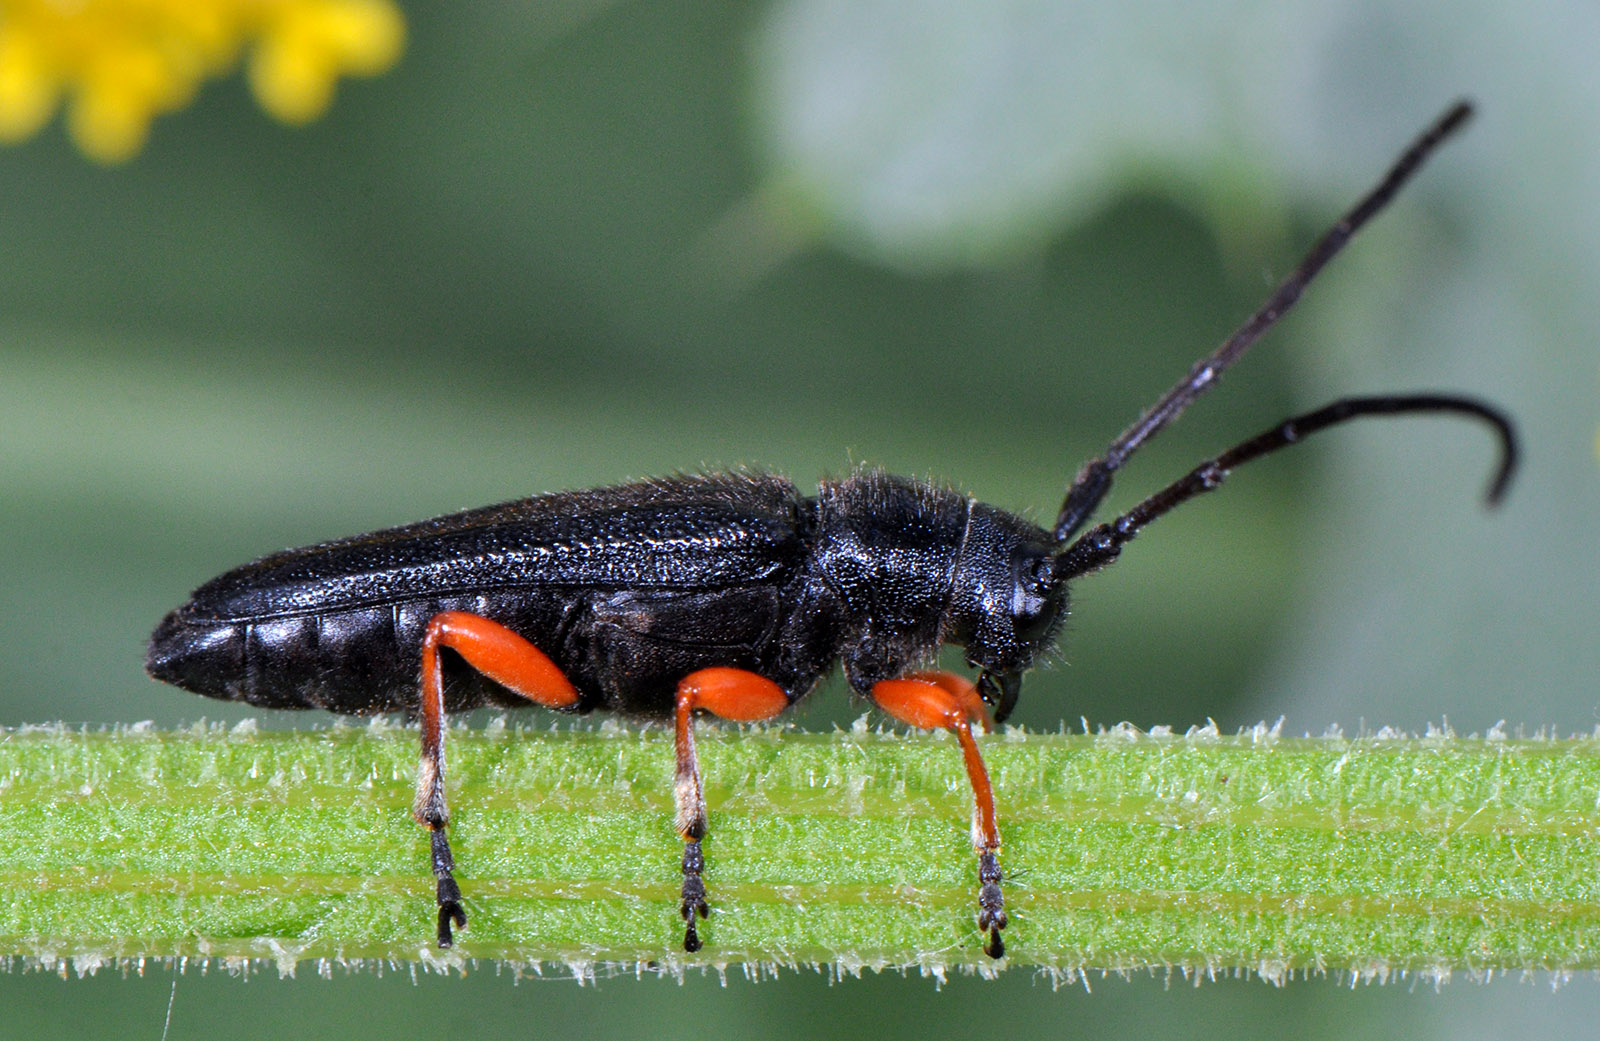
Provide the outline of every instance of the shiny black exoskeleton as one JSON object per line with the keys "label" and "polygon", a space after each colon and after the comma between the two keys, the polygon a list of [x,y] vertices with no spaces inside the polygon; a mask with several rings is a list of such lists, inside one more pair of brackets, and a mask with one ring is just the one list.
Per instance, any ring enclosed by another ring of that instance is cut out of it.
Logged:
{"label": "shiny black exoskeleton", "polygon": [[[365,714],[404,710],[420,718],[422,745],[414,817],[431,831],[440,946],[467,920],[447,833],[443,747],[447,712],[488,704],[606,712],[674,720],[676,827],[684,843],[680,899],[685,951],[700,949],[697,922],[710,912],[701,844],[708,824],[690,720],[697,712],[746,721],[770,719],[804,695],[838,663],[854,690],[905,723],[955,732],[974,793],[973,843],[979,861],[978,926],[990,957],[1002,957],[1007,920],[994,793],[972,731],[1012,712],[1024,673],[1053,645],[1068,605],[1068,583],[1113,561],[1143,527],[1190,498],[1217,488],[1233,469],[1335,424],[1374,415],[1441,413],[1482,421],[1498,436],[1501,456],[1487,499],[1502,497],[1517,459],[1511,422],[1497,410],[1473,399],[1435,393],[1347,398],[1285,421],[1213,458],[1111,521],[1085,529],[1125,461],[1204,392],[1295,303],[1310,281],[1471,113],[1464,102],[1450,109],[1404,152],[1381,182],[1324,236],[1255,314],[1077,474],[1050,530],[941,487],[870,471],[822,484],[816,497],[803,496],[787,478],[754,472],[691,476],[526,499],[266,557],[205,584],[156,628],[146,663],[151,675],[200,694],[266,706]],[[961,646],[977,678],[924,671],[945,644]]]}
{"label": "shiny black exoskeleton", "polygon": [[[1053,537],[1037,526],[943,488],[865,471],[805,497],[783,476],[741,473],[691,476],[522,500],[270,556],[208,582],[156,629],[147,661],[151,675],[196,693],[274,708],[317,708],[361,714],[417,710],[417,666],[425,627],[441,611],[466,611],[502,623],[548,654],[581,692],[577,711],[601,709],[649,719],[671,716],[677,682],[696,669],[716,664],[746,669],[776,680],[793,703],[840,661],[852,687],[865,696],[876,683],[928,664],[942,643],[964,645],[972,665],[993,675],[1018,676],[1048,643],[1065,608],[1066,585],[1049,581]],[[527,702],[449,658],[445,706],[454,712],[487,704],[525,708]]]}

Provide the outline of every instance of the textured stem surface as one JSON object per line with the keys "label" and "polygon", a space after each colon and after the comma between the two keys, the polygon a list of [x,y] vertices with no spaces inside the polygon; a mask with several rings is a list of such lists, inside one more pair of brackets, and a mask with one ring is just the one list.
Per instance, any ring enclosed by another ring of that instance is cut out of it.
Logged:
{"label": "textured stem surface", "polygon": [[[698,955],[684,955],[679,902],[682,844],[673,827],[671,734],[662,730],[524,731],[503,727],[449,733],[451,833],[471,924],[448,954],[435,950],[429,836],[408,815],[417,759],[417,734],[396,726],[271,733],[250,728],[87,732],[44,727],[0,732],[0,953],[81,967],[145,956],[273,960],[284,970],[305,959],[443,962],[722,964],[957,967],[985,965],[973,908],[978,885],[969,842],[970,790],[954,740],[856,731],[826,735],[703,728],[700,752],[710,819],[704,859],[713,908]],[[1171,967],[1200,972],[1328,970],[1361,973],[1600,968],[1600,741],[1454,738],[1288,739],[1262,729],[1227,738],[1208,730],[1173,736],[999,734],[983,740],[1006,842],[1009,963],[1061,969]]]}

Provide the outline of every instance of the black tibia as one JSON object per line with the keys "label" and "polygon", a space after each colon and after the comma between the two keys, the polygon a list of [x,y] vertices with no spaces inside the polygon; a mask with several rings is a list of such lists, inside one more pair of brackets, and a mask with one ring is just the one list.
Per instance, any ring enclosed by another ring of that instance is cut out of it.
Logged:
{"label": "black tibia", "polygon": [[461,904],[462,893],[453,876],[453,859],[443,823],[432,826],[431,839],[433,873],[436,879],[436,897],[438,905],[437,936],[439,948],[449,948],[453,945],[452,923],[458,928],[464,928],[467,923],[467,916]]}
{"label": "black tibia", "polygon": [[694,953],[701,949],[702,944],[697,931],[696,918],[706,919],[709,914],[707,895],[702,876],[704,861],[699,839],[686,841],[682,863],[683,883],[682,882],[680,912],[685,922],[684,951]]}
{"label": "black tibia", "polygon": [[1005,947],[1001,932],[1008,923],[1001,886],[1003,876],[995,850],[985,849],[980,854],[980,884],[978,924],[980,931],[987,931],[989,935],[984,950],[989,957],[997,959],[1004,956]]}

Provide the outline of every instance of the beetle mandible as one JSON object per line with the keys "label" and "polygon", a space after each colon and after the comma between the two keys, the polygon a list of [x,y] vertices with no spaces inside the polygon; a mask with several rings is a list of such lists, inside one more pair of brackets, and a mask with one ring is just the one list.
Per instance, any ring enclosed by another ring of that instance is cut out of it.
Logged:
{"label": "beetle mandible", "polygon": [[[1319,271],[1472,113],[1459,101],[1410,145],[1376,186],[1319,241],[1254,314],[1076,475],[1049,530],[936,485],[865,469],[805,496],[785,477],[762,473],[713,473],[529,498],[268,556],[208,582],[159,624],[145,663],[150,675],[199,694],[274,708],[321,708],[352,715],[403,712],[420,717],[421,753],[414,817],[430,831],[440,947],[467,922],[446,829],[444,749],[446,714],[483,705],[608,712],[674,723],[676,827],[684,843],[680,905],[687,952],[702,946],[696,922],[709,914],[701,845],[707,825],[692,726],[697,712],[742,722],[772,719],[799,700],[839,663],[852,690],[904,724],[954,731],[974,793],[972,837],[978,860],[978,927],[988,956],[1002,957],[1005,914],[994,796],[973,731],[1006,719],[1017,702],[1022,676],[1055,641],[1068,607],[1068,581],[1106,566],[1145,525],[1196,495],[1216,489],[1232,469],[1347,420],[1376,415],[1442,413],[1484,422],[1498,437],[1500,456],[1486,499],[1499,502],[1516,463],[1517,445],[1509,418],[1477,399],[1433,393],[1346,398],[1290,419],[1224,452],[1109,522],[1083,530],[1127,458],[1178,416],[1292,306]],[[929,669],[944,644],[962,646],[976,679]]]}

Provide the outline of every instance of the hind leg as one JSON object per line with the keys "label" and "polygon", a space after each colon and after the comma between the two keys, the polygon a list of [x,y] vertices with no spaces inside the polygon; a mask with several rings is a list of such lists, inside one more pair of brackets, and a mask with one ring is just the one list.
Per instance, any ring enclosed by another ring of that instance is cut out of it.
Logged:
{"label": "hind leg", "polygon": [[436,880],[438,946],[448,949],[453,943],[452,923],[457,929],[467,925],[461,891],[453,876],[454,864],[446,832],[448,813],[444,791],[445,753],[445,717],[442,664],[438,649],[448,647],[484,676],[536,704],[553,708],[567,708],[578,702],[578,692],[550,658],[518,634],[489,619],[464,612],[449,611],[433,616],[425,633],[421,657],[421,755],[413,817],[431,832],[432,867]]}

